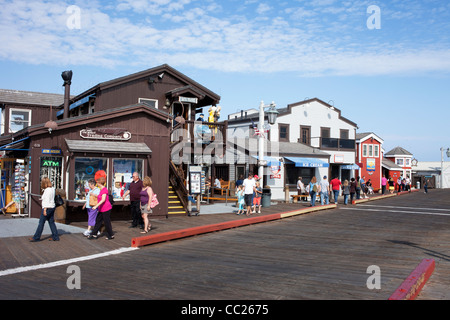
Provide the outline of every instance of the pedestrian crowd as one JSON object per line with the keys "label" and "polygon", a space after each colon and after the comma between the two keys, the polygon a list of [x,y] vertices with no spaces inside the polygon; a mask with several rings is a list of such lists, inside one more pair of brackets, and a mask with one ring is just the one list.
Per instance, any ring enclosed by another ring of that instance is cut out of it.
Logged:
{"label": "pedestrian crowd", "polygon": [[[365,176],[362,177],[358,176],[356,178],[346,179],[342,182],[337,176],[329,182],[326,175],[319,182],[314,175],[308,184],[304,185],[302,177],[298,177],[297,186],[298,195],[306,197],[310,195],[310,206],[315,206],[317,197],[319,197],[321,205],[329,204],[333,195],[334,204],[337,204],[340,195],[344,196],[344,205],[348,205],[349,199],[351,204],[354,199],[368,198],[368,194],[374,194],[374,190],[372,184],[371,179],[366,180]],[[394,193],[396,184],[398,192],[411,190],[411,181],[408,175],[406,178],[400,177],[397,181],[397,185],[392,177],[387,178],[383,175],[381,182],[381,194],[385,194],[388,187],[390,193]],[[427,183],[424,188],[427,192]]]}
{"label": "pedestrian crowd", "polygon": [[[114,201],[112,196],[106,187],[106,172],[101,170],[95,173],[95,178],[88,180],[89,191],[82,209],[86,211],[88,218],[88,229],[82,234],[91,240],[96,239],[101,235],[100,228],[104,226],[106,234],[105,239],[110,240],[114,239],[114,233],[111,221],[111,213]],[[156,195],[153,191],[151,178],[147,176],[141,180],[138,173],[134,172],[132,176],[132,182],[128,184],[128,189],[124,194],[122,198],[124,201],[126,196],[130,195],[130,203],[132,222],[130,228],[135,228],[140,227],[142,233],[148,233],[151,229],[151,224],[149,218],[153,208],[159,204]],[[48,222],[52,235],[50,240],[59,241],[59,237],[55,222],[55,211],[57,203],[55,191],[49,178],[44,177],[41,182],[42,195],[41,198],[41,214],[38,225],[34,236],[29,239],[32,242],[40,241],[46,220]]]}

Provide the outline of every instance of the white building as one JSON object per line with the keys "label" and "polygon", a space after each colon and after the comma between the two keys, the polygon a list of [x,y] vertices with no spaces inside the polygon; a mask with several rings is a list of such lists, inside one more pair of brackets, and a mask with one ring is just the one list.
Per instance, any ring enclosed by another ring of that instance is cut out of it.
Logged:
{"label": "white building", "polygon": [[[353,176],[354,169],[360,168],[355,165],[355,144],[357,124],[343,117],[340,110],[316,98],[315,98],[288,105],[287,108],[277,109],[279,113],[277,120],[264,135],[268,145],[264,150],[271,150],[265,153],[271,162],[266,168],[264,184],[271,186],[273,199],[284,199],[284,186],[289,184],[290,192],[295,193],[297,177],[301,176],[304,182],[309,183],[310,179],[315,175],[319,182],[324,176],[331,178],[349,179]],[[258,125],[259,114],[251,110],[246,112],[237,113],[229,116],[228,129],[228,139],[239,138],[256,138],[254,127]]]}
{"label": "white building", "polygon": [[[432,184],[428,186],[439,188],[450,188],[450,162],[443,162],[443,178],[441,184],[441,178],[442,162],[427,162],[419,161],[416,166],[412,168],[414,180],[417,182],[418,180],[421,184],[420,188],[423,188],[424,179],[428,179]],[[419,181],[418,177],[422,178]]]}

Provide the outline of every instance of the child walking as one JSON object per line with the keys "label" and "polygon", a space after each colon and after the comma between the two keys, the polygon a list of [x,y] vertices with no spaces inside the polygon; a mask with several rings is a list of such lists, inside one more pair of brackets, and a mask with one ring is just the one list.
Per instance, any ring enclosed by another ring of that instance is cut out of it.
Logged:
{"label": "child walking", "polygon": [[252,213],[256,213],[256,208],[258,205],[258,213],[261,213],[261,205],[262,187],[261,189],[260,184],[259,180],[256,184],[253,201],[253,204]]}
{"label": "child walking", "polygon": [[240,185],[239,184],[237,193],[239,209],[237,213],[236,213],[237,215],[244,214],[244,207],[245,203],[244,196],[244,189],[242,185]]}
{"label": "child walking", "polygon": [[82,209],[87,209],[88,219],[88,229],[84,232],[84,236],[88,237],[91,233],[92,230],[95,226],[98,211],[91,208],[96,205],[98,201],[98,196],[100,192],[100,189],[96,187],[96,183],[94,179],[90,179],[89,178],[88,183],[90,190],[87,195],[85,204],[84,204]]}

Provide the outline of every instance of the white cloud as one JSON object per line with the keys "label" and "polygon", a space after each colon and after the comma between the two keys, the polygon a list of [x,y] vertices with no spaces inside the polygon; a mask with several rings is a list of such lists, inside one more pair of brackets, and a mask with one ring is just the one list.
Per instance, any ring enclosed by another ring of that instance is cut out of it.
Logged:
{"label": "white cloud", "polygon": [[[368,1],[345,1],[341,4],[333,0],[310,1],[306,6],[301,1],[297,7],[280,7],[276,10],[263,2],[256,7],[259,14],[272,15],[270,19],[261,19],[251,14],[246,19],[242,14],[236,15],[229,3],[220,3],[209,0],[201,2],[194,0],[120,0],[106,8],[99,3],[78,4],[81,9],[81,30],[69,30],[66,25],[68,16],[65,10],[71,4],[58,1],[16,0],[0,0],[0,40],[4,45],[0,53],[0,59],[36,64],[52,64],[97,65],[107,67],[130,64],[138,66],[146,66],[164,63],[233,72],[295,72],[302,75],[357,75],[404,74],[410,72],[450,71],[448,39],[442,43],[421,47],[414,46],[400,41],[392,42],[387,31],[381,30],[378,34],[364,29],[366,16],[365,7]],[[399,7],[393,7],[386,10],[392,19],[398,16]],[[255,5],[254,1],[247,1],[245,5]],[[435,12],[447,12],[440,7]],[[412,15],[418,15],[415,6]]]}

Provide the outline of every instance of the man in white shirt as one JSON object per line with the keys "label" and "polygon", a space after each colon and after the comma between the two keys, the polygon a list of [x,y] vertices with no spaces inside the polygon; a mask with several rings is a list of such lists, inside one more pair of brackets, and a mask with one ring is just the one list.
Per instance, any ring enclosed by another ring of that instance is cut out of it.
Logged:
{"label": "man in white shirt", "polygon": [[320,193],[321,205],[325,205],[324,204],[324,199],[326,203],[325,204],[328,205],[329,203],[329,183],[327,179],[327,176],[324,176],[320,183]]}
{"label": "man in white shirt", "polygon": [[244,190],[244,199],[247,209],[247,215],[249,215],[253,202],[253,194],[255,190],[256,186],[256,182],[253,177],[253,173],[249,173],[248,178],[244,180],[243,184]]}

